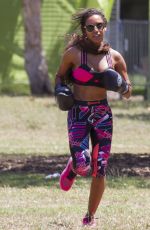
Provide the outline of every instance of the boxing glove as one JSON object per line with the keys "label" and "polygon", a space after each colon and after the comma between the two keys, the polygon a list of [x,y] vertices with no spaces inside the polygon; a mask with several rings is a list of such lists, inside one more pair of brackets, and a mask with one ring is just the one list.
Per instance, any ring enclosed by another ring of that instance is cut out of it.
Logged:
{"label": "boxing glove", "polygon": [[129,85],[127,83],[121,76],[118,72],[114,70],[109,68],[110,69],[105,70],[103,73],[104,75],[103,80],[104,88],[108,90],[118,92],[123,95],[123,94],[127,93],[129,89]]}
{"label": "boxing glove", "polygon": [[57,104],[60,110],[65,111],[70,110],[72,107],[74,103],[74,99],[73,94],[70,88],[66,85],[61,84],[57,84],[55,87],[55,96]]}

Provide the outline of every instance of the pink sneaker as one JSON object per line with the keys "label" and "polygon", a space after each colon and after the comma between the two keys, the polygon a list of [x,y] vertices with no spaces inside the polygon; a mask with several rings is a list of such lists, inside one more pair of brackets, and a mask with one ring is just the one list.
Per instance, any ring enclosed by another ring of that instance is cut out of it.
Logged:
{"label": "pink sneaker", "polygon": [[87,213],[83,219],[82,222],[83,226],[87,226],[94,227],[96,226],[96,222],[94,218],[94,216],[91,216]]}
{"label": "pink sneaker", "polygon": [[77,174],[73,172],[72,167],[72,158],[70,157],[66,167],[63,171],[60,176],[60,188],[65,191],[67,191],[72,187],[72,183],[73,184]]}

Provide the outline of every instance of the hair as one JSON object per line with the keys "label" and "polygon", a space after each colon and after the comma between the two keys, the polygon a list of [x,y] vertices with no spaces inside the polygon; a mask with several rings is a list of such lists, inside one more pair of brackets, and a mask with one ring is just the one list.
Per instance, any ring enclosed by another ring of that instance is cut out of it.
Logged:
{"label": "hair", "polygon": [[[66,49],[70,48],[72,46],[78,45],[80,48],[80,44],[84,42],[85,42],[86,35],[84,26],[85,28],[86,21],[90,16],[94,15],[98,15],[102,17],[104,23],[104,27],[108,26],[107,25],[107,20],[102,10],[100,10],[93,8],[88,8],[86,9],[81,9],[76,13],[72,15],[72,20],[74,21],[74,25],[75,29],[76,32],[72,34],[69,38],[68,45],[67,43]],[[105,48],[100,50],[102,51],[100,52],[106,52],[106,47],[106,43],[104,44]],[[107,44],[110,47],[108,43]],[[79,30],[78,32],[76,31]]]}
{"label": "hair", "polygon": [[80,28],[82,32],[83,34],[84,32],[84,27],[86,23],[86,21],[90,16],[94,15],[98,15],[102,17],[104,24],[105,28],[107,25],[107,20],[102,10],[100,10],[93,8],[87,8],[89,9],[85,9],[81,10],[73,15],[72,18],[72,20],[76,21],[76,24],[78,28],[80,25]]}

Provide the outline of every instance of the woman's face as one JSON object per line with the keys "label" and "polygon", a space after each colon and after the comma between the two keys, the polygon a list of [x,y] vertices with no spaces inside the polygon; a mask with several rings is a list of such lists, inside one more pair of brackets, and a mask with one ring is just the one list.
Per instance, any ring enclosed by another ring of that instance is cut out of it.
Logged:
{"label": "woman's face", "polygon": [[85,31],[87,38],[97,45],[100,45],[103,40],[104,34],[106,30],[106,27],[104,27],[104,23],[102,17],[99,15],[94,15],[90,16],[86,21],[85,26]]}

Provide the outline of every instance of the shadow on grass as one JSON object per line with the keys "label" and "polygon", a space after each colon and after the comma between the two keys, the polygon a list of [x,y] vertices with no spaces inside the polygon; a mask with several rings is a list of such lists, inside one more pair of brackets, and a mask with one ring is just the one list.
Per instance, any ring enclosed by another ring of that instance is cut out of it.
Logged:
{"label": "shadow on grass", "polygon": [[146,189],[150,189],[150,180],[148,178],[138,177],[132,177],[134,176],[130,177],[124,176],[125,177],[119,176],[121,177],[116,177],[108,176],[107,181],[107,186],[111,188],[122,189],[122,188],[127,189],[131,186],[134,187],[141,189],[141,188]]}
{"label": "shadow on grass", "polygon": [[0,187],[15,187],[19,188],[36,187],[44,187],[42,186],[50,187],[52,186],[59,187],[58,178],[54,179],[48,180],[45,179],[45,175],[44,174],[32,173],[23,173],[5,172],[7,173],[2,173],[0,176]]}
{"label": "shadow on grass", "polygon": [[133,115],[120,113],[121,114],[115,114],[115,117],[122,119],[123,118],[131,120],[146,121],[147,122],[148,121],[149,123],[150,119],[150,114],[146,113],[134,114]]}
{"label": "shadow on grass", "polygon": [[[0,175],[0,187],[14,187],[21,188],[36,187],[40,187],[55,188],[59,189],[59,178],[46,180],[44,174],[40,174],[32,173],[34,174],[28,173],[8,173],[8,172]],[[145,189],[150,189],[150,180],[147,178],[142,177],[138,177],[116,176],[118,177],[112,176],[108,176],[107,179],[107,187],[117,189],[127,189],[131,186],[133,187]],[[85,178],[79,177],[76,179],[75,186],[78,187],[83,188],[87,186],[91,181],[91,177]]]}
{"label": "shadow on grass", "polygon": [[[56,173],[61,173],[64,168],[66,164],[68,159],[68,155],[54,156],[35,156],[7,155],[0,155],[0,187],[10,186],[11,187],[25,188],[31,186],[52,186],[59,187],[59,178],[46,180],[45,177],[46,175]],[[122,154],[112,154],[109,160],[107,171],[108,179],[108,187],[116,187],[118,188],[127,187],[131,185],[140,188],[145,188],[150,187],[150,184],[148,183],[150,175],[150,154],[133,154],[126,153]],[[78,177],[77,185],[82,186],[90,180],[90,178],[82,178]]]}

